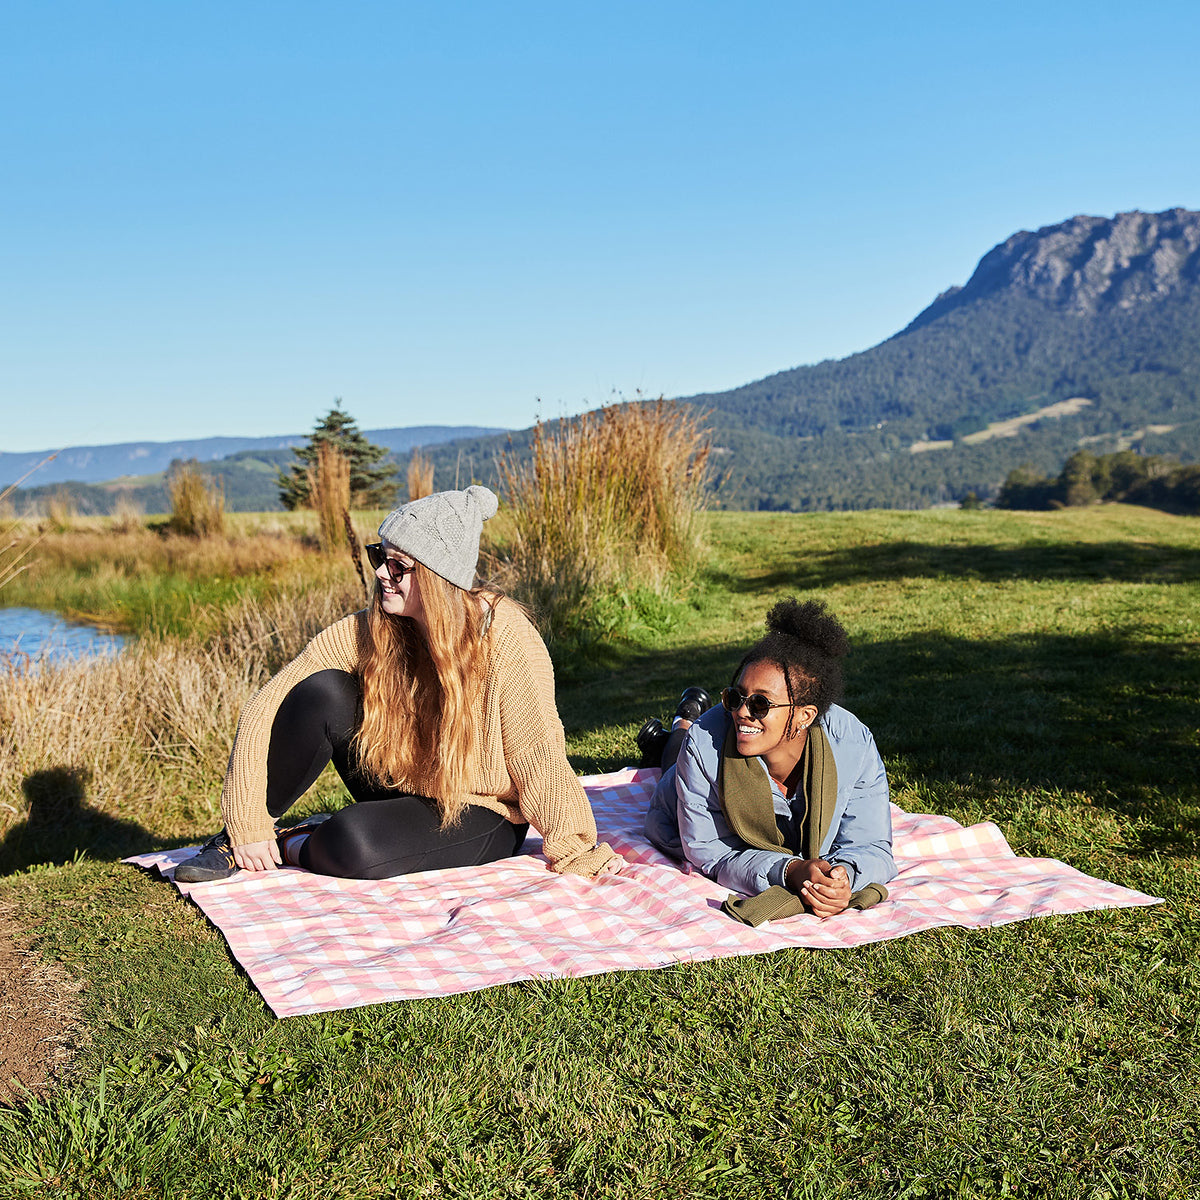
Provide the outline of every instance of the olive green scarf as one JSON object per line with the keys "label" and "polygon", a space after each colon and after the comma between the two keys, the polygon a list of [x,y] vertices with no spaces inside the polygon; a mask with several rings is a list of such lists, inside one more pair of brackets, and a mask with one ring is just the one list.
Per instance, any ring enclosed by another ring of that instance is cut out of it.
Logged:
{"label": "olive green scarf", "polygon": [[[723,747],[718,775],[718,798],[722,812],[731,831],[749,846],[757,849],[798,853],[787,846],[777,825],[770,779],[755,758],[741,755],[736,749],[736,726],[731,722]],[[799,789],[803,803],[798,856],[806,859],[817,858],[835,814],[838,785],[836,765],[827,735],[816,722],[809,729],[801,759]],[[784,886],[776,885],[753,897],[728,897],[721,907],[728,915],[753,927],[769,921],[805,912],[801,898]],[[887,898],[887,890],[880,885],[870,884],[852,895],[847,907],[866,909]]]}

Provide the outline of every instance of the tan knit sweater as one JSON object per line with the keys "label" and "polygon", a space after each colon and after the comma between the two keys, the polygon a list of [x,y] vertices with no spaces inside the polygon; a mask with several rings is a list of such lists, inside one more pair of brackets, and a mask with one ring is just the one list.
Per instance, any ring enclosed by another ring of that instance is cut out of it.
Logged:
{"label": "tan knit sweater", "polygon": [[[596,844],[596,823],[585,794],[566,757],[564,732],[555,706],[553,668],[542,639],[517,606],[501,600],[486,635],[487,675],[477,714],[481,735],[478,749],[479,759],[469,803],[486,807],[515,823],[528,821],[543,837],[545,853],[553,870],[593,877],[615,854],[607,844]],[[241,715],[222,793],[222,812],[232,843],[238,846],[275,837],[273,822],[266,808],[266,761],[273,720],[283,699],[301,679],[325,669],[357,672],[360,642],[368,636],[365,611],[348,616],[317,635],[300,654],[249,700]],[[418,781],[412,790],[425,794]]]}

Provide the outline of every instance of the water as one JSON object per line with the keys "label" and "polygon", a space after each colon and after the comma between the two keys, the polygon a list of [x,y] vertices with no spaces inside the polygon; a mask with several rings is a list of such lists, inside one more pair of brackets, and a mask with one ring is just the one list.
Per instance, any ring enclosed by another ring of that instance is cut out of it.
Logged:
{"label": "water", "polygon": [[100,631],[90,626],[68,621],[56,614],[29,608],[0,608],[0,664],[14,658],[57,662],[118,653],[126,640],[120,635]]}

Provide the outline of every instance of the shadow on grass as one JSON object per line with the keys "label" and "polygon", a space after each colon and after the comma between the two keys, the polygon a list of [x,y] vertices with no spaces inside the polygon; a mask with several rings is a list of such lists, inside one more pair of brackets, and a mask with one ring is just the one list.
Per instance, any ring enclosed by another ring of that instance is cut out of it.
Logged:
{"label": "shadow on grass", "polygon": [[763,575],[709,568],[706,574],[716,588],[741,593],[780,588],[810,589],[843,584],[917,577],[992,580],[1018,579],[1174,583],[1200,580],[1200,550],[1163,544],[1122,542],[1027,544],[1010,547],[991,545],[936,545],[902,540],[823,551],[798,551],[795,563]]}
{"label": "shadow on grass", "polygon": [[167,844],[156,838],[137,823],[110,816],[88,806],[85,801],[91,773],[86,767],[62,766],[31,773],[21,785],[29,808],[26,820],[12,827],[0,842],[0,874],[8,874],[36,863],[69,862],[82,853],[99,860],[113,860]]}
{"label": "shadow on grass", "polygon": [[[1079,794],[1088,803],[1138,818],[1140,847],[1170,855],[1196,853],[1200,837],[1200,739],[1200,657],[1188,643],[1152,643],[1114,635],[1027,634],[987,641],[921,632],[889,641],[857,642],[847,662],[846,706],[872,728],[894,784],[963,784],[984,795],[1017,789]],[[665,652],[630,654],[619,669],[560,692],[560,713],[582,743],[608,725],[636,726],[648,716],[670,714],[682,687],[700,683],[713,692],[727,681],[752,636],[736,646],[692,646]],[[608,743],[597,737],[601,750],[572,757],[582,771],[607,771],[637,760],[633,746],[606,754]]]}

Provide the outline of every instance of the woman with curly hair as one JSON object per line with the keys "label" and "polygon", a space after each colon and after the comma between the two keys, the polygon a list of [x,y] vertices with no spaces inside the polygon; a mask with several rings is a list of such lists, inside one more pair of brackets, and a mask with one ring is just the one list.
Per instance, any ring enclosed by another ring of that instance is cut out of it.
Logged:
{"label": "woman with curly hair", "polygon": [[824,919],[851,907],[867,908],[888,896],[884,884],[894,877],[887,775],[869,729],[836,702],[842,695],[841,660],[849,649],[846,631],[821,602],[790,599],[776,604],[767,615],[767,634],[744,655],[718,705],[689,722],[699,689],[689,689],[681,700],[678,728],[668,737],[648,721],[638,738],[642,750],[660,749],[664,771],[647,815],[646,834],[664,852],[688,861],[704,874],[741,894],[726,901],[724,911],[749,925],[806,911]]}
{"label": "woman with curly hair", "polygon": [[[390,512],[379,527],[380,542],[365,547],[376,575],[371,605],[325,629],[249,701],[241,717],[221,796],[225,827],[175,873],[182,882],[204,882],[288,864],[331,876],[376,879],[433,869],[487,863],[519,852],[530,823],[540,832],[551,870],[591,877],[620,868],[621,861],[606,844],[597,844],[595,820],[582,787],[567,761],[563,729],[555,707],[553,671],[545,646],[520,605],[475,580],[482,524],[497,511],[497,498],[486,487],[475,486],[419,499]],[[274,824],[308,789],[331,760],[356,804],[286,829]]]}

